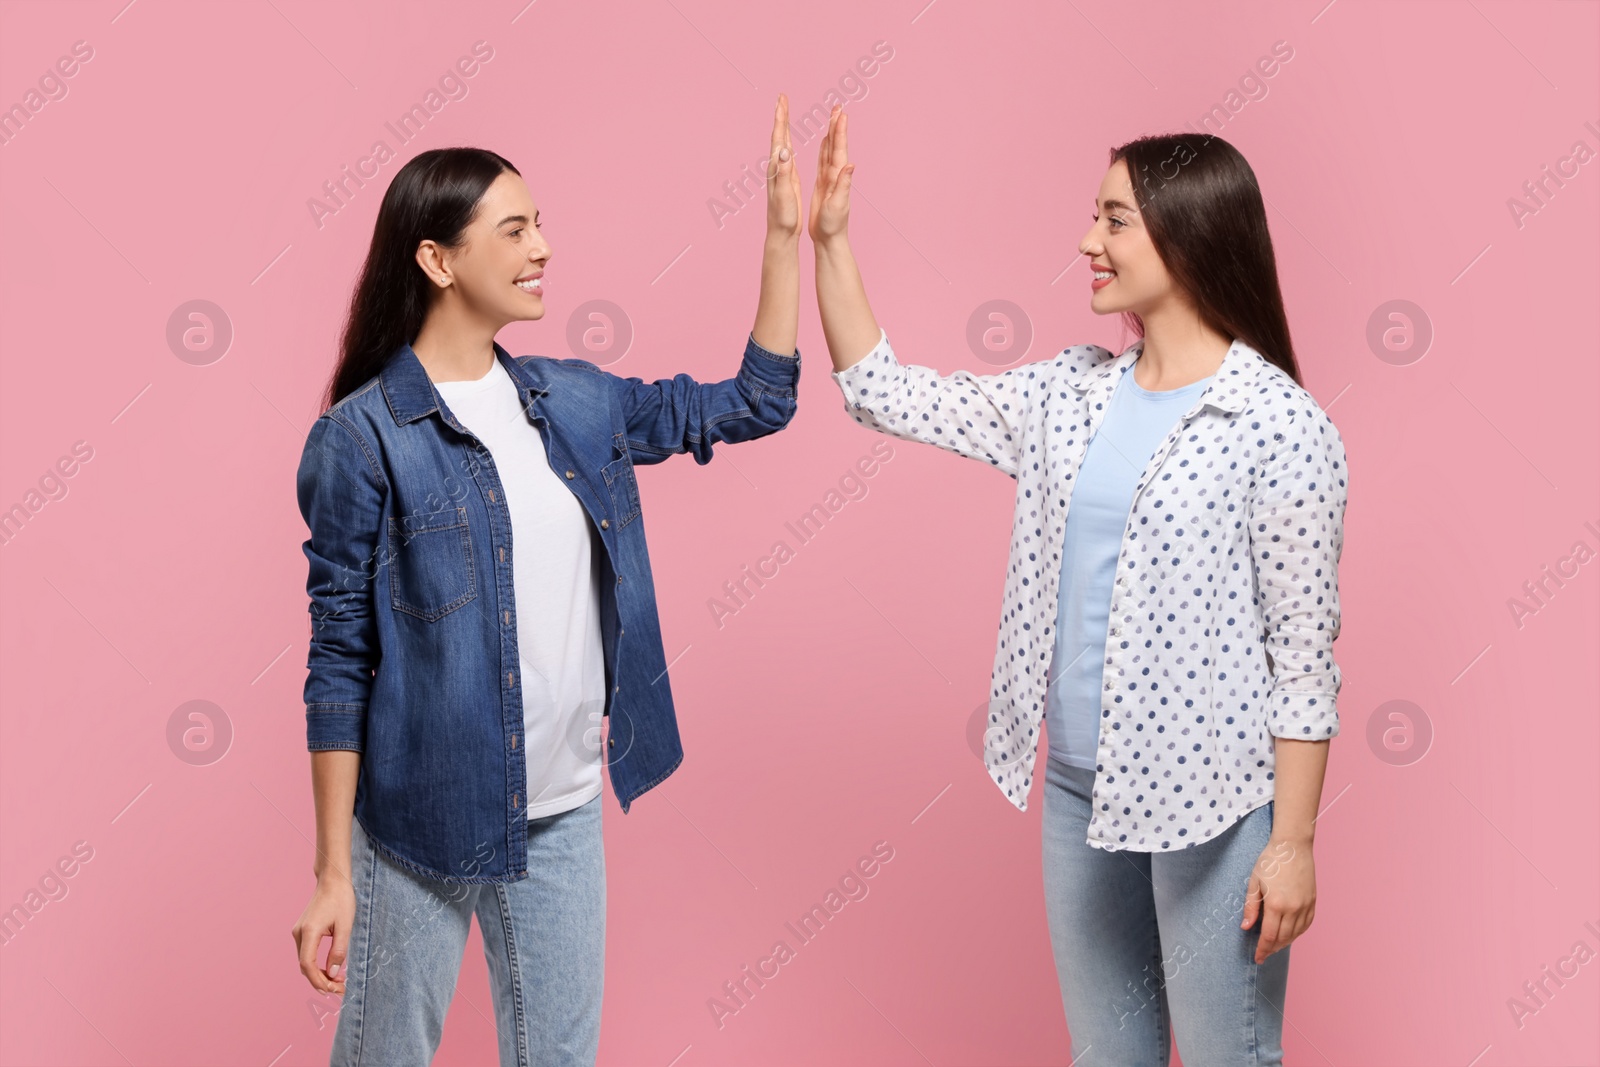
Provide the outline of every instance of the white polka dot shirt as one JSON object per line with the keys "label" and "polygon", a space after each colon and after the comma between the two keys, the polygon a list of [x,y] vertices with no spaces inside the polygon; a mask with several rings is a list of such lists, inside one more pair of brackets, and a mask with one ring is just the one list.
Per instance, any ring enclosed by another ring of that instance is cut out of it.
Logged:
{"label": "white polka dot shirt", "polygon": [[[1336,699],[1342,677],[1331,650],[1340,629],[1337,577],[1346,502],[1346,458],[1340,434],[1309,393],[1243,341],[1234,341],[1211,383],[1163,441],[1138,481],[1118,560],[1104,662],[1096,772],[1087,844],[1107,850],[1162,851],[1205,842],[1274,797],[1275,738],[1322,741],[1339,733]],[[1025,812],[1040,738],[1058,603],[1063,531],[1076,473],[1117,381],[1142,351],[1141,339],[1119,357],[1096,345],[1070,346],[1056,357],[985,376],[898,363],[884,331],[877,346],[854,366],[832,374],[855,421],[894,437],[927,443],[998,468],[1019,483],[993,672],[985,760],[991,778],[1015,806]]]}

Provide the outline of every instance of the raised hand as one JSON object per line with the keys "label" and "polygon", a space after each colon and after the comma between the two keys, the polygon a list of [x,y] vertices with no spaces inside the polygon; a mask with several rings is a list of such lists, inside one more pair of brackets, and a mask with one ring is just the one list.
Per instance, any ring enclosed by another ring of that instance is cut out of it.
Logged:
{"label": "raised hand", "polygon": [[847,120],[842,107],[836,104],[830,115],[829,127],[821,145],[815,186],[810,205],[808,230],[813,241],[818,243],[846,235],[849,209],[849,192],[854,165],[849,162],[847,152]]}
{"label": "raised hand", "polygon": [[766,169],[767,203],[767,223],[769,235],[782,235],[797,239],[800,233],[801,217],[801,185],[790,140],[788,102],[786,94],[779,93],[771,139],[771,148]]}

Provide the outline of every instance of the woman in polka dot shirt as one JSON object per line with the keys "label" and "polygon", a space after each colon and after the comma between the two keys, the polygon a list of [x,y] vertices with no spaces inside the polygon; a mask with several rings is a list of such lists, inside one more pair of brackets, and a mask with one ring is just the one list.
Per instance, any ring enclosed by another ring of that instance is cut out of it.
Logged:
{"label": "woman in polka dot shirt", "polygon": [[1187,135],[1142,138],[1113,150],[1080,251],[1089,264],[1092,311],[1121,314],[1140,339],[1120,355],[1090,344],[989,376],[899,363],[872,312],[846,235],[851,173],[843,112],[836,107],[824,140],[808,227],[815,246],[819,311],[846,409],[857,422],[894,437],[931,444],[1000,469],[1019,483],[983,754],[992,779],[1015,806],[1026,811],[1041,734],[1048,737],[1041,826],[1048,924],[1076,1063],[1165,1064],[1174,1033],[1184,1064],[1279,1064],[1290,943],[1312,924],[1316,900],[1312,843],[1341,676],[1331,652],[1340,627],[1337,579],[1346,497],[1346,458],[1338,431],[1299,381],[1259,188],[1246,160],[1221,138]]}

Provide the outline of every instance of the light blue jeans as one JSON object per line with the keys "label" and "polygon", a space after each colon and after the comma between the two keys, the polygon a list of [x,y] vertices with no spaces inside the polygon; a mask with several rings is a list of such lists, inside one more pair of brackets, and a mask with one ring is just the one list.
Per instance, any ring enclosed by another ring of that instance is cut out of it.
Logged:
{"label": "light blue jeans", "polygon": [[331,1067],[426,1067],[436,1052],[453,995],[473,915],[478,918],[488,964],[501,1067],[592,1067],[597,1051],[603,982],[605,895],[601,795],[574,809],[529,821],[527,879],[515,883],[447,884],[403,869],[376,850],[357,819],[352,822],[352,872],[358,907],[350,941],[345,993],[332,1046]]}
{"label": "light blue jeans", "polygon": [[1049,929],[1070,1036],[1073,1067],[1167,1067],[1174,1032],[1184,1067],[1238,1067],[1282,1064],[1281,1036],[1290,947],[1282,948],[1258,965],[1254,961],[1261,922],[1241,931],[1249,873],[1270,839],[1274,803],[1256,808],[1215,838],[1184,849],[1157,853],[1102,850],[1086,844],[1094,772],[1048,757],[1042,819],[1043,871]]}

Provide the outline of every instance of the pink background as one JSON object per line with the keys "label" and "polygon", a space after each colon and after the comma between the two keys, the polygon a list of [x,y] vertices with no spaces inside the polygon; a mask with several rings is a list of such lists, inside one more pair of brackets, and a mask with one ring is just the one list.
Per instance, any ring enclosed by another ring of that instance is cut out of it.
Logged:
{"label": "pink background", "polygon": [[[1338,655],[1347,676],[1318,830],[1318,921],[1294,947],[1285,1046],[1294,1065],[1600,1063],[1600,961],[1591,961],[1519,1026],[1507,1003],[1582,942],[1598,950],[1596,785],[1600,562],[1592,559],[1519,625],[1510,602],[1581,543],[1600,550],[1595,404],[1598,162],[1589,162],[1519,227],[1507,203],[1580,142],[1599,150],[1595,3],[1222,3],[1211,5],[823,1],[780,8],[719,0],[344,4],[91,1],[0,6],[0,108],[19,102],[80,39],[94,54],[0,151],[1,509],[57,493],[0,551],[3,760],[0,908],[22,904],[79,841],[93,853],[0,951],[0,1063],[9,1064],[325,1064],[339,1001],[314,995],[298,971],[289,932],[311,892],[313,813],[301,696],[309,626],[293,476],[383,187],[417,150],[462,143],[495,148],[523,169],[553,245],[547,318],[502,332],[511,352],[567,356],[566,321],[583,300],[615,301],[637,332],[618,374],[731,376],[755,310],[763,216],[759,201],[716,224],[706,203],[764,153],[776,92],[808,109],[881,40],[894,50],[849,103],[858,180],[852,232],[875,308],[904,361],[986,372],[1083,342],[1125,348],[1120,323],[1089,312],[1087,264],[1076,253],[1111,144],[1190,126],[1283,40],[1294,52],[1220,127],[1260,177],[1305,382],[1342,430],[1352,470]],[[779,436],[642,471],[641,483],[687,761],[628,815],[604,799],[610,896],[602,1064],[1064,1064],[1068,1039],[1046,932],[1039,859],[1039,790],[1019,814],[986,777],[972,743],[972,713],[988,692],[1014,484],[981,465],[907,443],[745,608],[718,628],[707,605],[881,440],[845,417],[817,322],[808,244],[802,254],[800,414]],[[821,936],[719,1030],[706,1004],[880,839],[895,856]],[[487,973],[475,928],[437,1063],[494,1063]],[[985,362],[966,345],[967,317],[991,298],[1019,304],[1035,331],[1030,351]],[[494,55],[409,145],[384,129],[480,39]],[[219,304],[234,333],[225,355],[195,366],[167,344],[168,318],[195,298]],[[193,766],[168,744],[173,712],[192,699],[213,702],[233,733],[220,760]],[[306,203],[381,138],[400,156],[318,228]],[[1433,342],[1385,361],[1368,337],[1392,300],[1412,301]],[[1397,699],[1414,703],[1410,747],[1368,741]],[[49,475],[80,440],[94,453],[57,482]],[[818,142],[795,136],[809,199]]]}

